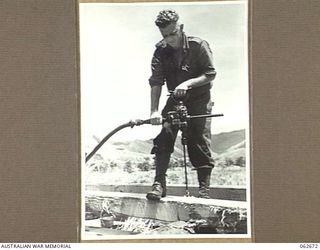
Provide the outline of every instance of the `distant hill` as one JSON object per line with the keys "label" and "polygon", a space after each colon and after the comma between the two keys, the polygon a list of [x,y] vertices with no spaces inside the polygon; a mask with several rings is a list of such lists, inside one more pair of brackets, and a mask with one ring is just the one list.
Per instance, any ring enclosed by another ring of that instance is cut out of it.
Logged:
{"label": "distant hill", "polygon": [[[217,153],[220,154],[224,152],[230,148],[231,147],[238,145],[240,143],[244,143],[245,141],[245,130],[243,129],[241,130],[239,130],[230,132],[226,132],[214,135],[212,135],[212,150]],[[246,145],[241,145],[244,146]]]}
{"label": "distant hill", "polygon": [[[111,144],[116,150],[126,152],[126,154],[129,152],[134,152],[140,155],[140,156],[144,155],[146,157],[152,157],[152,155],[150,154],[153,147],[153,140],[151,139],[149,140],[138,140],[122,142],[111,142]],[[183,151],[182,146],[179,145],[179,143],[176,143],[173,157],[179,158],[183,157]]]}
{"label": "distant hill", "polygon": [[[119,160],[121,161],[132,160],[136,158],[142,159],[147,157],[151,158],[152,156],[150,153],[153,146],[153,140],[152,139],[148,140],[137,140],[122,142],[114,142],[110,141],[100,149],[99,153],[106,159],[113,160]],[[240,130],[212,135],[212,149],[214,153],[214,157],[220,156],[227,156],[232,158],[245,155],[245,129]],[[173,157],[178,158],[183,157],[183,151],[180,137],[178,136],[175,146]]]}

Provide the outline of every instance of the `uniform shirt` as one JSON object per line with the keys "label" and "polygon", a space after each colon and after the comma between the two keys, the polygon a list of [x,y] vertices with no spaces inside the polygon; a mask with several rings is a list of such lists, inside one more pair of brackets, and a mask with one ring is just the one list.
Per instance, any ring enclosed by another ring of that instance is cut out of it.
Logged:
{"label": "uniform shirt", "polygon": [[[192,78],[198,77],[203,74],[209,76],[213,76],[216,74],[212,59],[212,54],[209,45],[206,41],[196,37],[186,36],[183,32],[183,45],[181,49],[175,50],[169,46],[168,47],[164,41],[160,41],[156,46],[156,49],[153,56],[151,65],[152,73],[151,77],[149,79],[149,84],[152,86],[160,86],[166,83],[168,90],[172,91],[181,83]],[[189,90],[191,96],[197,96],[202,93],[208,92],[213,84],[209,83],[206,85]]]}

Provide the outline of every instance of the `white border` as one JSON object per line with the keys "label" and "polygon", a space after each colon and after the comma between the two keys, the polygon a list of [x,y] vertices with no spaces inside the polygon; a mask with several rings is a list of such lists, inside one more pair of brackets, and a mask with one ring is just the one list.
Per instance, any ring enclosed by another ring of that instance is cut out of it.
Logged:
{"label": "white border", "polygon": [[86,2],[82,3],[80,2],[81,5],[85,4],[92,5],[104,5],[118,6],[122,6],[127,5],[125,6],[138,5],[151,5],[156,6],[171,5],[175,6],[186,5],[217,5],[222,4],[220,5],[229,4],[247,4],[248,7],[248,0],[240,0],[228,1],[218,0],[214,0],[212,1],[206,1],[182,2],[142,2],[126,3],[128,2],[120,3],[115,3],[109,2],[101,3],[96,3],[92,2],[88,3]]}

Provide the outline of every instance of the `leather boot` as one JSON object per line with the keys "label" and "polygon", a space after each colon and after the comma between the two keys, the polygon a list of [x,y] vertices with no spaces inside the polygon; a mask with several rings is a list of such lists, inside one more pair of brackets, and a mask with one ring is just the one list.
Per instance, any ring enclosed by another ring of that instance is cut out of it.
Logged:
{"label": "leather boot", "polygon": [[212,168],[199,168],[197,170],[199,185],[199,196],[197,197],[201,198],[210,199],[209,193],[210,189],[210,181]]}
{"label": "leather boot", "polygon": [[163,197],[164,197],[163,195],[163,191],[164,191],[160,182],[155,181],[153,185],[152,186],[152,190],[148,192],[146,196],[148,200],[160,200],[162,196]]}
{"label": "leather boot", "polygon": [[167,171],[170,159],[170,153],[164,152],[160,153],[156,153],[156,159],[155,163],[156,165],[156,174],[153,186],[151,191],[147,193],[147,199],[152,200],[160,200],[161,198],[166,196],[166,171]]}

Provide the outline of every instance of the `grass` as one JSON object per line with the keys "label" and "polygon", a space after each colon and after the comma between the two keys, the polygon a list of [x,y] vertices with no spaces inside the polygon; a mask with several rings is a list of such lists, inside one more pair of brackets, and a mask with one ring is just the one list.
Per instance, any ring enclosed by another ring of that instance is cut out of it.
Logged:
{"label": "grass", "polygon": [[[106,170],[100,171],[93,171],[89,169],[86,169],[85,178],[85,184],[93,184],[116,185],[139,184],[151,185],[153,183],[155,172],[155,170],[153,169],[146,171],[142,171],[135,167],[130,172],[123,171],[123,167],[118,165],[117,168],[110,168]],[[245,169],[246,168],[232,165],[234,166],[223,167],[219,166],[214,168],[211,175],[211,186],[246,186]],[[167,181],[168,185],[173,184],[185,184],[184,168],[176,168],[168,169],[167,174]],[[188,181],[190,185],[198,185],[197,176],[197,172],[188,168]]]}

